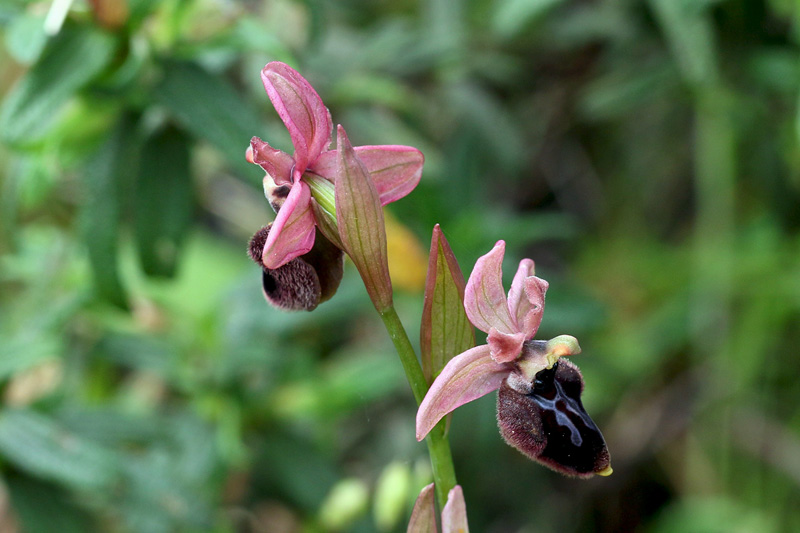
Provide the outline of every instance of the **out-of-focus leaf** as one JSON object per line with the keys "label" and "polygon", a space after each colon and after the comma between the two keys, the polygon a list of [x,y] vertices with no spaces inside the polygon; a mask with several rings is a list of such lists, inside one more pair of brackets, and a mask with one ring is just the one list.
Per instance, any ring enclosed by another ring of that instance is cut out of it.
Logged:
{"label": "out-of-focus leaf", "polygon": [[319,376],[301,382],[290,384],[276,390],[271,403],[276,414],[289,420],[305,417],[327,420],[343,415],[357,406],[366,405],[383,397],[392,392],[404,388],[401,368],[389,358],[376,357],[376,350],[370,350],[365,353],[352,353],[352,347],[347,357],[339,358]]}
{"label": "out-of-focus leaf", "polygon": [[24,144],[35,141],[42,137],[53,123],[63,105],[81,88],[93,79],[110,62],[115,46],[115,40],[108,34],[89,27],[67,26],[46,45],[39,60],[22,78],[8,96],[0,109],[0,136],[9,143]]}
{"label": "out-of-focus leaf", "polygon": [[74,499],[71,495],[50,484],[23,477],[15,477],[7,480],[12,506],[20,522],[21,530],[27,533],[84,533],[96,531],[93,522],[85,511],[76,507]]}
{"label": "out-of-focus leaf", "polygon": [[154,90],[155,98],[174,114],[187,131],[212,143],[225,155],[230,164],[245,175],[251,175],[254,167],[245,161],[245,151],[252,136],[257,135],[264,129],[258,119],[258,113],[225,81],[221,77],[213,75],[196,64],[184,62],[167,62],[163,65],[164,77]]}
{"label": "out-of-focus leaf", "polygon": [[426,380],[430,384],[452,357],[467,350],[475,345],[474,330],[466,315],[463,304],[465,285],[465,281],[454,254],[438,224],[434,228],[431,244],[420,335],[421,359]]}
{"label": "out-of-focus leaf", "polygon": [[291,502],[308,512],[316,512],[324,498],[338,478],[337,473],[329,462],[312,446],[306,441],[273,432],[268,440],[263,442],[258,454],[259,463],[254,466],[252,475],[262,483],[276,485],[281,493]]}
{"label": "out-of-focus leaf", "polygon": [[708,6],[698,2],[667,0],[649,0],[651,5],[686,81],[693,85],[716,83],[719,77],[713,28],[708,11]]}
{"label": "out-of-focus leaf", "polygon": [[36,336],[28,335],[8,338],[0,332],[0,380],[6,379],[16,373],[31,368],[36,365],[55,357],[60,353],[61,343],[53,336],[47,336],[38,330]]}
{"label": "out-of-focus leaf", "polygon": [[96,290],[99,296],[122,308],[127,308],[126,294],[118,273],[117,262],[118,237],[122,198],[125,193],[125,185],[129,183],[136,169],[138,150],[135,128],[135,117],[126,113],[118,122],[108,139],[89,162],[84,174],[86,198],[81,214],[82,229],[94,278]]}
{"label": "out-of-focus leaf", "polygon": [[46,478],[76,489],[109,489],[118,477],[118,467],[117,458],[109,451],[95,444],[80,438],[44,416],[25,409],[7,409],[0,416],[0,454],[17,467],[39,477]]}
{"label": "out-of-focus leaf", "polygon": [[147,140],[142,149],[141,161],[135,189],[135,232],[140,258],[144,272],[149,275],[170,277],[174,276],[179,253],[191,224],[193,197],[192,179],[190,169],[190,139],[178,129],[170,127],[158,132]]}
{"label": "out-of-focus leaf", "polygon": [[500,36],[504,38],[509,38],[515,36],[527,25],[533,22],[537,18],[545,14],[551,9],[563,2],[563,0],[503,0],[505,1],[494,3],[495,9],[493,20],[493,30]]}
{"label": "out-of-focus leaf", "polygon": [[14,58],[18,62],[25,64],[33,63],[38,58],[46,43],[46,35],[44,31],[44,16],[37,14],[26,13],[12,19],[11,23],[6,32],[5,39],[6,46],[9,52]]}

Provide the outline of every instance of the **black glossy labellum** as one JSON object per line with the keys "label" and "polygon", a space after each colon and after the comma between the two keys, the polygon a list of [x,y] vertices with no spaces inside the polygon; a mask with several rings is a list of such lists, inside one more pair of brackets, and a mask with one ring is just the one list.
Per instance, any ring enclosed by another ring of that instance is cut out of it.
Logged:
{"label": "black glossy labellum", "polygon": [[589,477],[595,474],[606,475],[610,473],[610,458],[603,435],[586,412],[580,399],[583,388],[583,380],[579,370],[573,363],[562,359],[551,368],[538,372],[528,390],[521,392],[512,388],[506,379],[499,391],[497,408],[498,424],[505,441],[529,457],[562,474],[580,477]]}

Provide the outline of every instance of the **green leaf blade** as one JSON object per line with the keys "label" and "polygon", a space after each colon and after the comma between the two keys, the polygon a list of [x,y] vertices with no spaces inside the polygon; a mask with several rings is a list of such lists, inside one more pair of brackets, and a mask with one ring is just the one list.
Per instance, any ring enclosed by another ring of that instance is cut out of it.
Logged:
{"label": "green leaf blade", "polygon": [[64,105],[76,92],[85,86],[101,72],[111,62],[116,46],[116,41],[110,34],[87,27],[67,26],[48,42],[39,60],[19,81],[8,96],[0,109],[0,137],[9,144],[18,145],[30,144],[42,138],[54,123]]}
{"label": "green leaf blade", "polygon": [[452,357],[475,346],[474,330],[464,310],[464,301],[465,281],[454,254],[438,224],[433,230],[425,292],[420,336],[422,365],[426,380],[430,384]]}
{"label": "green leaf blade", "polygon": [[179,129],[168,127],[151,136],[145,143],[142,150],[142,157],[134,194],[135,236],[142,269],[149,276],[174,277],[180,250],[191,226],[193,210],[193,186],[190,165],[190,138]]}

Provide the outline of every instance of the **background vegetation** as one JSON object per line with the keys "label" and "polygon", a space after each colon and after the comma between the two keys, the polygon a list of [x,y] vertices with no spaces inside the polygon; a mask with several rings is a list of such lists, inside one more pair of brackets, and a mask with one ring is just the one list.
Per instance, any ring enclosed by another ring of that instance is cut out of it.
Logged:
{"label": "background vegetation", "polygon": [[583,345],[584,401],[608,439],[615,474],[588,482],[565,479],[529,462],[500,440],[489,396],[456,412],[451,429],[456,465],[474,532],[640,531],[645,532],[800,531],[800,358],[800,165],[798,103],[800,8],[791,0],[429,0],[371,1],[75,0],[61,25],[60,3],[7,0],[0,7],[0,388],[0,530],[4,532],[171,531],[263,532],[402,531],[415,495],[428,478],[426,451],[412,436],[413,401],[402,370],[351,264],[337,297],[310,314],[284,314],[271,309],[260,295],[259,272],[245,256],[246,239],[273,216],[260,190],[261,170],[244,162],[244,150],[253,134],[288,149],[289,139],[261,87],[258,70],[271,59],[290,62],[311,81],[355,144],[402,143],[420,147],[428,159],[418,190],[391,207],[391,257],[402,317],[413,336],[419,321],[427,244],[433,224],[440,222],[465,271],[500,238],[508,241],[507,277],[521,257],[531,257],[551,286],[540,337],[574,334]]}

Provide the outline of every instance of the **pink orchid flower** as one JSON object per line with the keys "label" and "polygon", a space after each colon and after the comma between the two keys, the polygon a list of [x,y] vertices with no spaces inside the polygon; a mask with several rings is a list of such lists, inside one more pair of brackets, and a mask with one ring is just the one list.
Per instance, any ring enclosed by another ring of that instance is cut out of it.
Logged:
{"label": "pink orchid flower", "polygon": [[576,365],[559,357],[581,353],[575,337],[564,335],[548,341],[533,340],[541,322],[548,282],[534,275],[534,263],[529,259],[521,260],[507,297],[502,284],[502,263],[506,244],[499,240],[490,252],[478,259],[466,285],[464,303],[466,314],[472,324],[488,334],[487,344],[474,347],[452,358],[437,377],[420,405],[417,416],[417,439],[421,440],[443,417],[458,407],[498,389],[498,423],[505,440],[529,457],[561,473],[581,477],[611,474],[609,455],[602,435],[581,404],[580,395],[583,389],[583,379]]}
{"label": "pink orchid flower", "polygon": [[[275,269],[310,251],[314,245],[316,220],[311,202],[312,187],[335,181],[337,165],[337,150],[329,150],[333,126],[330,114],[317,93],[298,72],[282,62],[271,62],[265,66],[261,73],[263,84],[270,99],[289,132],[294,146],[294,154],[290,155],[274,148],[257,137],[253,137],[247,152],[247,160],[262,167],[266,173],[264,180],[265,193],[277,215],[269,232],[262,254],[262,264],[269,269]],[[355,147],[356,155],[364,164],[375,184],[382,205],[398,200],[413,190],[420,180],[424,158],[421,152],[413,147],[393,145]]]}

